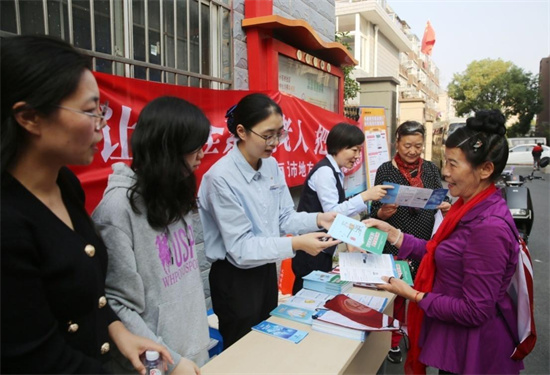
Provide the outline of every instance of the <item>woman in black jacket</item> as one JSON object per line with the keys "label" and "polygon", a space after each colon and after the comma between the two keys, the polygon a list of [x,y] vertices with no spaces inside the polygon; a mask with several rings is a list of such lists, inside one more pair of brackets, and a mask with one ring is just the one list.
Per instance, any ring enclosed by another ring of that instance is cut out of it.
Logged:
{"label": "woman in black jacket", "polygon": [[165,348],[149,340],[129,333],[106,302],[104,288],[107,259],[105,248],[84,208],[84,193],[77,178],[64,165],[85,165],[91,163],[101,140],[106,106],[100,105],[98,87],[90,68],[90,60],[62,40],[41,36],[20,36],[1,40],[1,133],[1,302],[1,373],[105,373],[111,345],[115,344],[140,373],[146,373],[139,357],[146,349],[157,350],[171,360]]}

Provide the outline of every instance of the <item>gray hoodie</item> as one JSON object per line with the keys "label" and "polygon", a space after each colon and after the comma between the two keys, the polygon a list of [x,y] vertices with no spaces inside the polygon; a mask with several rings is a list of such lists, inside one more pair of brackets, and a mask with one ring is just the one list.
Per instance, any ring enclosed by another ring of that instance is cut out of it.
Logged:
{"label": "gray hoodie", "polygon": [[[169,226],[168,231],[158,231],[151,228],[147,221],[143,204],[138,206],[142,214],[134,213],[129,203],[128,190],[135,182],[135,174],[125,163],[117,163],[112,166],[114,173],[109,176],[108,185],[100,203],[92,216],[108,249],[108,267],[106,281],[106,292],[109,303],[128,329],[135,334],[149,338],[167,346],[177,366],[182,356],[195,362],[201,367],[208,359],[207,347],[209,343],[209,336],[205,298],[195,246],[191,214],[186,215],[184,219]],[[130,372],[132,368],[130,362],[115,352],[113,370],[123,372]],[[170,372],[175,366],[169,366]]]}

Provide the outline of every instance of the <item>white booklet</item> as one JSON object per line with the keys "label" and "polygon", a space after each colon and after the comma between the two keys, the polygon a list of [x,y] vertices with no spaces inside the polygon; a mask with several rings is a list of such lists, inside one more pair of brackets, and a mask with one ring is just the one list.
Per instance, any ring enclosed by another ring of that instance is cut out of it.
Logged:
{"label": "white booklet", "polygon": [[380,254],[382,255],[363,253],[339,253],[339,260],[340,276],[342,280],[347,281],[378,284],[385,283],[381,278],[383,276],[388,276],[399,277],[398,274],[393,256],[390,254]]}

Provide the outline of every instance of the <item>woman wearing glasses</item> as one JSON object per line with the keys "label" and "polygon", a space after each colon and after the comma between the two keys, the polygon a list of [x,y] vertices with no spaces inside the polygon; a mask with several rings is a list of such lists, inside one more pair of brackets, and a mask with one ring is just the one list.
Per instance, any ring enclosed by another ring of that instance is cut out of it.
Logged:
{"label": "woman wearing glasses", "polygon": [[[442,188],[441,177],[439,170],[434,164],[421,158],[424,147],[425,135],[425,129],[423,125],[415,121],[406,121],[399,126],[396,131],[396,154],[392,160],[383,164],[378,168],[375,179],[375,184],[378,185],[384,182],[391,182],[401,185],[433,189]],[[426,240],[430,239],[434,224],[436,210],[418,209],[390,204],[383,204],[379,202],[372,202],[371,217],[383,220],[407,233]],[[391,349],[387,358],[391,363],[401,363],[402,357],[399,345],[401,335],[393,332]],[[394,317],[402,321],[405,313],[405,299],[397,297],[394,304]],[[384,253],[397,255],[399,249],[387,242],[384,249]],[[419,266],[419,260],[409,260],[413,279]],[[439,208],[443,212],[450,210],[450,203],[444,202]]]}
{"label": "woman wearing glasses", "polygon": [[[345,196],[343,167],[351,169],[360,157],[365,137],[362,131],[356,126],[345,123],[338,123],[329,132],[326,142],[328,154],[313,167],[306,178],[298,206],[298,211],[313,212],[326,212],[333,211],[348,216],[353,216],[369,209],[364,202],[374,200],[381,200],[386,194],[386,189],[394,187],[379,185],[368,189],[347,200]],[[296,277],[293,287],[293,294],[297,293],[303,286],[303,277],[315,270],[327,272],[332,270],[332,259],[336,247],[331,247],[314,257],[304,252],[299,252],[292,260],[292,269]]]}
{"label": "woman wearing glasses", "polygon": [[281,108],[268,96],[261,94],[249,94],[226,113],[228,130],[239,139],[234,148],[209,169],[204,176],[199,191],[199,210],[204,232],[206,255],[213,264],[209,275],[213,308],[219,319],[220,331],[224,340],[224,346],[228,347],[250,331],[251,327],[269,317],[269,312],[277,306],[278,293],[276,263],[279,259],[292,258],[298,249],[315,256],[325,248],[336,245],[338,241],[321,241],[326,234],[317,232],[290,237],[280,237],[285,234],[297,234],[316,231],[323,227],[328,228],[334,219],[336,213],[297,213],[284,177],[272,155],[279,142],[286,138]]}
{"label": "woman wearing glasses", "polygon": [[[167,345],[175,364],[169,367],[169,374],[195,374],[208,359],[209,338],[205,297],[195,245],[192,210],[196,209],[196,181],[194,172],[199,166],[204,155],[202,148],[209,136],[210,122],[198,107],[182,99],[174,97],[160,97],[148,103],[141,112],[131,138],[131,146],[133,157],[131,167],[123,163],[115,163],[103,197],[92,216],[107,247],[109,258],[106,286],[109,303],[120,318],[132,332],[152,339]],[[131,372],[131,364],[115,352],[113,370],[118,373]]]}
{"label": "woman wearing glasses", "polygon": [[1,323],[1,373],[104,373],[111,348],[114,343],[140,373],[146,372],[138,357],[147,349],[159,350],[166,358],[171,358],[166,349],[150,340],[134,335],[127,330],[107,303],[104,289],[107,255],[105,248],[84,208],[84,193],[78,180],[64,165],[86,165],[91,163],[102,136],[101,129],[105,125],[99,100],[99,89],[90,69],[90,61],[65,42],[48,37],[26,36],[2,39],[1,48],[1,103],[2,108],[1,173],[1,298],[2,302]]}

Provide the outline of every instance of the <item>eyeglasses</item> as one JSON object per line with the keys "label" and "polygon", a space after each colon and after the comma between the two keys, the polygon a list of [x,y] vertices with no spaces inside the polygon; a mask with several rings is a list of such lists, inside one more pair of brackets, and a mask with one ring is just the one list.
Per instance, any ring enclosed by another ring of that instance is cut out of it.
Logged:
{"label": "eyeglasses", "polygon": [[257,133],[250,129],[249,130],[249,131],[256,135],[265,140],[267,146],[272,146],[276,144],[278,142],[283,142],[288,136],[288,131],[284,130],[283,130],[276,134],[272,135],[261,135]]}
{"label": "eyeglasses", "polygon": [[87,111],[83,111],[72,108],[59,105],[55,105],[54,107],[67,110],[72,112],[77,113],[83,114],[92,118],[93,118],[96,123],[96,128],[95,126],[96,131],[101,130],[106,124],[105,117],[109,103],[108,101],[107,101],[99,105],[99,109],[101,110],[101,114],[96,113]]}

